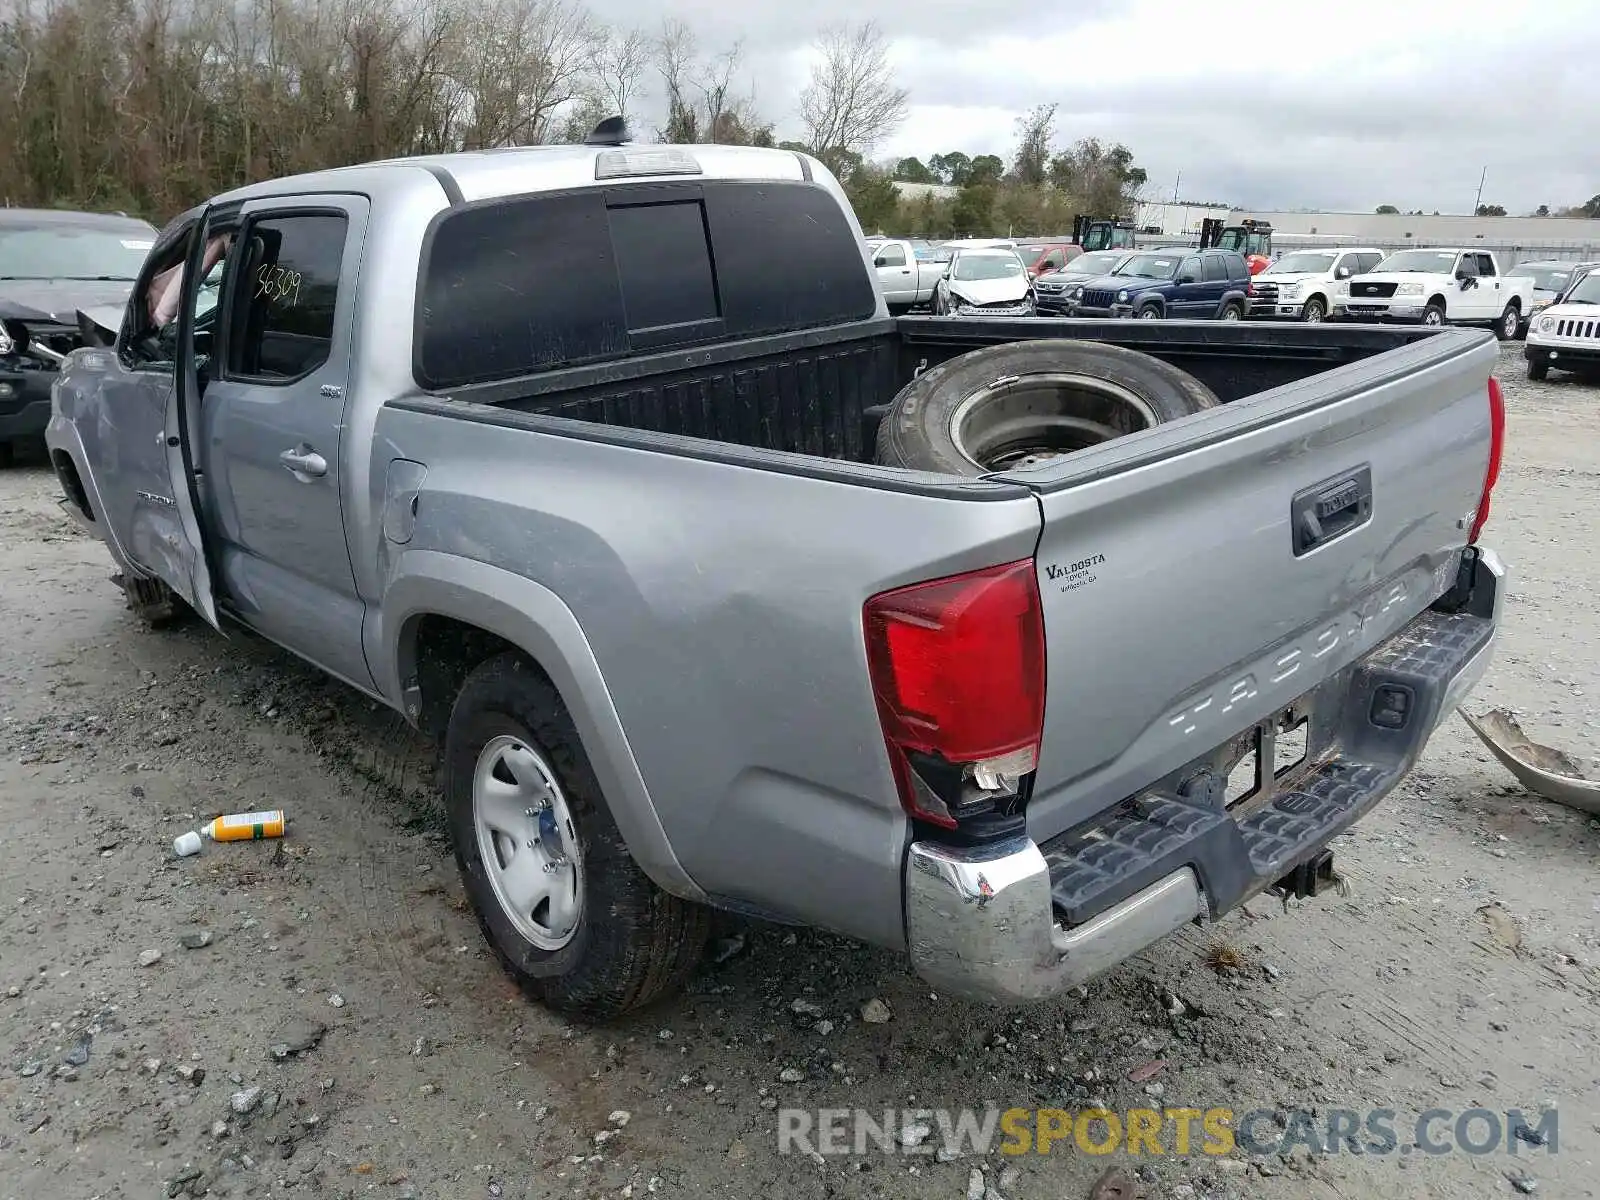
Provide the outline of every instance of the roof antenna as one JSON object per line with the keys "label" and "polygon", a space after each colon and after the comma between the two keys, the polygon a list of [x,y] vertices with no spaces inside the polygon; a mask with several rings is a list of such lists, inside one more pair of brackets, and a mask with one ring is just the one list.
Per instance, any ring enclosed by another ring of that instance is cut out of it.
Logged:
{"label": "roof antenna", "polygon": [[624,117],[620,115],[606,118],[600,121],[585,139],[585,145],[619,146],[630,142],[632,138]]}

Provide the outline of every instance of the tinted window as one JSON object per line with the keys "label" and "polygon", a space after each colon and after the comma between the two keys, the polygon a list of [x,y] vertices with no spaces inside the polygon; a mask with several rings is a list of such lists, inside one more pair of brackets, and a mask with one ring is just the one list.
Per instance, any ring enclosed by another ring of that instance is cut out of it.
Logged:
{"label": "tinted window", "polygon": [[609,215],[610,235],[622,292],[623,308],[629,331],[639,331],[718,319],[719,315],[702,204],[695,201],[610,208]]}
{"label": "tinted window", "polygon": [[1491,257],[1486,254],[1480,253],[1475,256],[1479,275],[1483,277],[1493,277],[1495,273],[1495,265]]}
{"label": "tinted window", "polygon": [[904,249],[899,244],[892,244],[884,247],[880,250],[879,257],[883,266],[906,266],[906,257]]}
{"label": "tinted window", "polygon": [[233,292],[237,303],[229,340],[229,372],[270,381],[286,381],[302,377],[329,360],[346,232],[346,217],[329,213],[261,218],[246,227],[239,263],[241,280]]}
{"label": "tinted window", "polygon": [[1472,254],[1462,254],[1456,264],[1456,270],[1465,274],[1470,277],[1478,275],[1476,260],[1476,256]]}
{"label": "tinted window", "polygon": [[562,366],[731,337],[804,329],[871,317],[879,294],[841,209],[824,190],[803,183],[732,183],[627,185],[560,195],[519,197],[449,212],[439,219],[426,253],[418,295],[416,371],[419,382],[435,389],[508,378]]}
{"label": "tinted window", "polygon": [[1203,279],[1208,282],[1223,281],[1228,278],[1228,268],[1225,259],[1219,255],[1207,255],[1202,258],[1203,272]]}
{"label": "tinted window", "polygon": [[1374,251],[1357,255],[1359,266],[1357,273],[1366,273],[1372,271],[1382,260],[1382,255]]}

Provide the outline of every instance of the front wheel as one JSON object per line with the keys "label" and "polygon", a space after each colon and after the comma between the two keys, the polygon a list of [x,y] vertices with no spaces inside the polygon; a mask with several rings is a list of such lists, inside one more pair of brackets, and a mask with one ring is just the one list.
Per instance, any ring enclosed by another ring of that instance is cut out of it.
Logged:
{"label": "front wheel", "polygon": [[1430,327],[1441,327],[1446,324],[1446,318],[1444,308],[1436,303],[1431,303],[1426,307],[1422,320],[1422,325]]}
{"label": "front wheel", "polygon": [[1510,341],[1516,338],[1521,325],[1521,316],[1520,311],[1516,305],[1510,303],[1504,310],[1501,317],[1496,326],[1496,332],[1499,340]]}
{"label": "front wheel", "polygon": [[1526,376],[1529,381],[1538,382],[1546,380],[1549,372],[1549,367],[1547,362],[1540,360],[1530,360],[1527,365]]}
{"label": "front wheel", "polygon": [[1161,315],[1161,311],[1159,307],[1155,305],[1147,305],[1136,312],[1136,318],[1143,320],[1154,320],[1159,319]]}
{"label": "front wheel", "polygon": [[482,931],[505,969],[530,997],[563,1011],[601,1020],[615,1017],[680,988],[697,965],[709,932],[709,910],[661,891],[630,856],[566,706],[550,681],[522,655],[508,652],[484,662],[467,677],[453,706],[444,743],[444,798],[459,870]]}
{"label": "front wheel", "polygon": [[1305,302],[1302,309],[1301,320],[1306,323],[1320,323],[1326,320],[1327,311],[1325,302],[1317,297],[1312,297]]}

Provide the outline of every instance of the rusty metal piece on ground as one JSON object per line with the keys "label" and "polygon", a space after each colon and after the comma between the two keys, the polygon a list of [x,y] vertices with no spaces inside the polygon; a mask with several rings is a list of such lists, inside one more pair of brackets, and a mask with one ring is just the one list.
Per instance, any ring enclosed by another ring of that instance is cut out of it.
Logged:
{"label": "rusty metal piece on ground", "polygon": [[1088,1200],[1135,1200],[1138,1194],[1136,1186],[1131,1176],[1120,1167],[1113,1167],[1105,1171],[1096,1182],[1089,1195]]}
{"label": "rusty metal piece on ground", "polygon": [[1536,743],[1529,739],[1512,716],[1503,709],[1495,709],[1476,717],[1458,708],[1463,719],[1498,759],[1527,789],[1554,801],[1594,815],[1600,815],[1600,781],[1585,779],[1579,761],[1562,751]]}

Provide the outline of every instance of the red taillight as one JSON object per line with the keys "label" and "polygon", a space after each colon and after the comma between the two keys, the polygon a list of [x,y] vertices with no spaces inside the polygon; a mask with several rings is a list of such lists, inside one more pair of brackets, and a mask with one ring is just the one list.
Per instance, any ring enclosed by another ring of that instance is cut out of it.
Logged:
{"label": "red taillight", "polygon": [[916,772],[911,755],[925,755],[959,768],[993,768],[1012,778],[1035,769],[1044,719],[1044,642],[1042,610],[1034,563],[1029,559],[888,591],[868,599],[863,612],[869,672],[902,804],[911,815],[952,829],[957,823],[948,806]]}
{"label": "red taillight", "polygon": [[1500,473],[1505,435],[1505,411],[1502,393],[1497,379],[1491,376],[1488,382],[1491,439],[1488,462],[1477,512],[1468,539],[1469,544],[1475,544],[1490,513],[1492,493]]}

